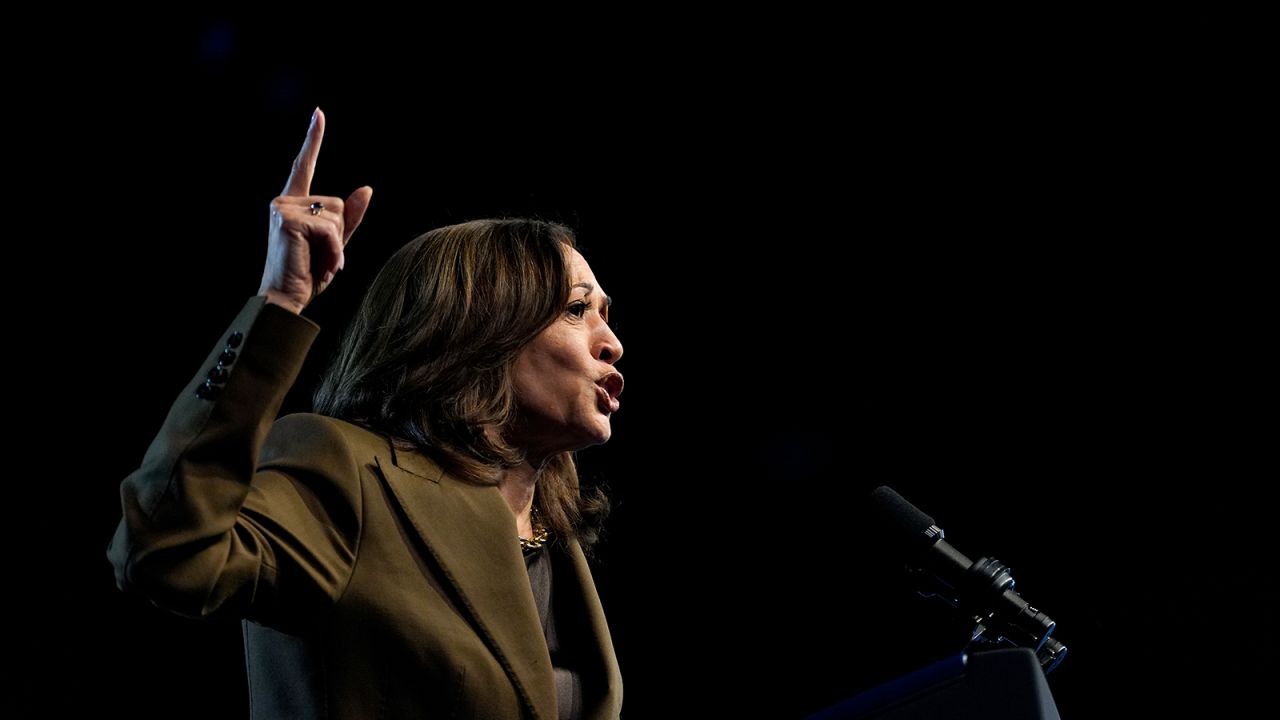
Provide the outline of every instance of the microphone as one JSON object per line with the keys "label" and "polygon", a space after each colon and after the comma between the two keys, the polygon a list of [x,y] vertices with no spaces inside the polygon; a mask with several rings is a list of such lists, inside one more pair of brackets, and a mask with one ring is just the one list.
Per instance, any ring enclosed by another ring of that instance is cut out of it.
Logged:
{"label": "microphone", "polygon": [[893,541],[911,571],[923,582],[922,595],[938,597],[974,617],[976,625],[970,642],[986,642],[1032,648],[1036,653],[1045,674],[1055,668],[1066,656],[1067,648],[1051,636],[1057,625],[1049,617],[1025,601],[1014,589],[1015,583],[1008,567],[993,558],[982,557],[974,563],[944,540],[945,533],[931,518],[889,487],[881,486],[872,492],[870,498],[872,524]]}

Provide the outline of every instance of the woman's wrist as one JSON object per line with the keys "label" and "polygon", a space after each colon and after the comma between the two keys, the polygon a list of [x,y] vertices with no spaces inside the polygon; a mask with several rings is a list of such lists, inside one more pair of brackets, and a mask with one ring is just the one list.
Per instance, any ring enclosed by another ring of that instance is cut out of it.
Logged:
{"label": "woman's wrist", "polygon": [[259,290],[259,295],[265,297],[267,303],[274,304],[286,309],[295,314],[300,314],[305,306],[293,300],[283,293],[270,288]]}

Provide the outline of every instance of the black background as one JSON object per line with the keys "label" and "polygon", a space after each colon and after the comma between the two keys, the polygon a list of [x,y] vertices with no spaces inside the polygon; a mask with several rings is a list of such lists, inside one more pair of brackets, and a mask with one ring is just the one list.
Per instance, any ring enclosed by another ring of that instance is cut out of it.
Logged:
{"label": "black background", "polygon": [[132,717],[244,717],[245,697],[239,626],[174,619],[116,590],[104,550],[119,517],[118,482],[136,465],[168,407],[260,278],[269,200],[279,192],[316,104],[329,120],[313,192],[343,195],[366,183],[376,191],[338,282],[306,312],[325,328],[288,409],[300,409],[363,289],[392,250],[426,229],[477,217],[529,214],[570,224],[614,304],[628,386],[609,446],[580,453],[583,477],[610,485],[616,508],[596,573],[625,677],[626,716],[799,716],[961,649],[967,626],[942,605],[911,595],[857,517],[867,491],[888,483],[937,519],[960,550],[1008,562],[1025,597],[1054,617],[1071,655],[1048,683],[1065,718],[1105,709],[1245,707],[1274,670],[1276,574],[1269,557],[1274,420],[1272,274],[1259,249],[1275,232],[1250,218],[1264,203],[1251,131],[1255,98],[1236,72],[1249,58],[1095,32],[1026,33],[1019,42],[948,34],[945,21],[836,26],[826,19],[603,20],[594,29],[514,30],[438,17],[381,22],[316,13],[314,18],[168,20],[83,16],[75,27],[34,28],[10,90],[12,340],[19,446],[16,516],[16,654],[26,659],[17,703],[33,715],[119,710]]}

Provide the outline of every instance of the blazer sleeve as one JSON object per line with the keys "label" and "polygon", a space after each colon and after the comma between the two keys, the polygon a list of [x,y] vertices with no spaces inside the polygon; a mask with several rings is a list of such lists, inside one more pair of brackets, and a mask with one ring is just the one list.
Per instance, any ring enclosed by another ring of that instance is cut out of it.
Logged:
{"label": "blazer sleeve", "polygon": [[290,415],[272,423],[319,329],[314,323],[257,297],[250,299],[173,406],[139,467],[121,485],[123,517],[107,551],[121,589],[142,593],[155,604],[186,616],[243,616],[277,625],[300,624],[338,599],[350,578],[361,529],[360,466],[337,420],[309,414]]}

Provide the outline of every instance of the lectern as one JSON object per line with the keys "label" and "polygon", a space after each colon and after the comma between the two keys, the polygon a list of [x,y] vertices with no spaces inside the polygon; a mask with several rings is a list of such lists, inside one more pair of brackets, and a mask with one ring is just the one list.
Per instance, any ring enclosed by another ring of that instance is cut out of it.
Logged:
{"label": "lectern", "polygon": [[855,696],[810,716],[807,720],[1060,720],[1037,656],[1030,648],[1016,648],[964,653],[913,672]]}

